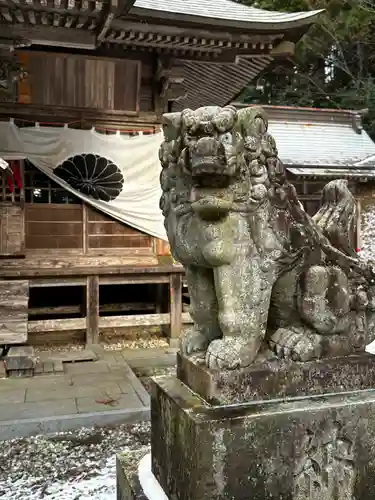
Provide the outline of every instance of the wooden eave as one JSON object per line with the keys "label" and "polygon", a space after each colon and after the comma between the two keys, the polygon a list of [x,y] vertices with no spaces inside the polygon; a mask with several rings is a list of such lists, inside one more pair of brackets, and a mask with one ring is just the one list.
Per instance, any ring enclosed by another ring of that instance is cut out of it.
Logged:
{"label": "wooden eave", "polygon": [[126,57],[129,51],[150,53],[167,62],[169,69],[170,86],[181,85],[182,91],[177,94],[178,100],[172,98],[175,110],[206,104],[224,105],[231,100],[272,61],[273,56],[284,54],[280,47],[287,41],[297,41],[315,18],[316,14],[303,17],[287,23],[226,23],[222,19],[217,21],[200,17],[171,14],[134,7],[135,0],[27,0],[0,0],[0,40],[23,38],[30,41],[32,48],[58,47],[70,51],[74,50],[91,51],[93,55],[106,52],[108,57]]}
{"label": "wooden eave", "polygon": [[0,0],[0,38],[15,37],[28,38],[34,45],[47,44],[54,46],[80,47],[93,50],[102,44],[120,44],[127,47],[156,49],[173,53],[190,51],[195,60],[201,54],[209,53],[215,56],[223,56],[226,52],[247,55],[269,53],[281,39],[292,39],[301,37],[300,29],[306,30],[316,15],[305,14],[309,17],[286,23],[240,23],[233,27],[221,20],[217,25],[203,18],[189,20],[184,16],[155,11],[150,21],[146,16],[145,10],[134,7],[135,0],[67,0],[63,2],[59,0]]}

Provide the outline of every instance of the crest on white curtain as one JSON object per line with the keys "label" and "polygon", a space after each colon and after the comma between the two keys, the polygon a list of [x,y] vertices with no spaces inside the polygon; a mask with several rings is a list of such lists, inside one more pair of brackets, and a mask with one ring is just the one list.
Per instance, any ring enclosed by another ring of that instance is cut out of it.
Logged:
{"label": "crest on white curtain", "polygon": [[83,153],[69,158],[60,165],[54,170],[54,174],[69,184],[73,188],[82,193],[95,199],[108,202],[116,199],[123,189],[124,178],[119,167],[112,161],[104,157],[91,153],[87,154]]}

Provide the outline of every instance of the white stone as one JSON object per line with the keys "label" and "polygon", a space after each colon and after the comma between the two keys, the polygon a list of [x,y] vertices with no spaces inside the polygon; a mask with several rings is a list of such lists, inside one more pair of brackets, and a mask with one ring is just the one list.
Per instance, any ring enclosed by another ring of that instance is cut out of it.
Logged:
{"label": "white stone", "polygon": [[374,341],[370,343],[370,344],[366,346],[365,351],[368,353],[375,355],[375,339]]}
{"label": "white stone", "polygon": [[169,500],[159,483],[155,477],[152,472],[151,459],[151,452],[141,459],[138,468],[138,476],[140,484],[146,497],[150,500]]}

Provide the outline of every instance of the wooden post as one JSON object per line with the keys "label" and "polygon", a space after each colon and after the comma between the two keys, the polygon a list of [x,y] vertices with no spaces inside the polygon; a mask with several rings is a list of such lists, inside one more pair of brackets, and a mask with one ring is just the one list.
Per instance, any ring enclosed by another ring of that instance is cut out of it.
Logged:
{"label": "wooden post", "polygon": [[86,295],[86,309],[87,313],[86,320],[86,344],[90,345],[99,343],[99,276],[87,276]]}
{"label": "wooden post", "polygon": [[178,345],[182,327],[182,277],[180,273],[170,274],[170,340],[169,340],[171,347],[177,347]]}
{"label": "wooden post", "polygon": [[163,292],[164,286],[162,283],[158,283],[154,286],[156,286],[156,291],[155,296],[156,294],[155,301],[155,311],[158,315],[159,314],[163,312]]}

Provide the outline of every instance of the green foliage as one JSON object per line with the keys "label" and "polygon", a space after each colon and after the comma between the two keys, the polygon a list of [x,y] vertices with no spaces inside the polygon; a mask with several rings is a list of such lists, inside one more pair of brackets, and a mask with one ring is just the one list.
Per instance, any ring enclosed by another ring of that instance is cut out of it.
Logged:
{"label": "green foliage", "polygon": [[289,12],[312,10],[324,8],[325,12],[319,16],[319,20],[302,39],[297,45],[294,59],[276,61],[262,77],[263,89],[259,84],[249,87],[241,98],[249,102],[256,102],[265,104],[324,107],[340,109],[349,108],[361,109],[368,108],[369,113],[364,124],[374,139],[375,136],[375,1],[369,0],[241,0],[241,3],[264,9]]}

